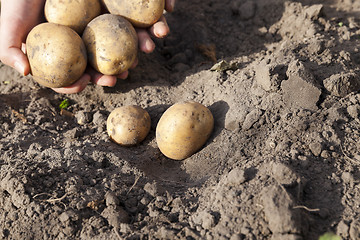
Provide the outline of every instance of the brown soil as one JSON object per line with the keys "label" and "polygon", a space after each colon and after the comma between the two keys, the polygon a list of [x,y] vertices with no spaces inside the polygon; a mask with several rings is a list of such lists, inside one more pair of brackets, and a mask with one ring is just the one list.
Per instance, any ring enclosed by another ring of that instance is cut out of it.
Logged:
{"label": "brown soil", "polygon": [[[172,32],[166,39],[156,40],[157,50],[150,55],[140,54],[140,65],[131,72],[128,80],[119,82],[113,89],[90,85],[82,93],[65,96],[41,87],[29,77],[22,77],[7,66],[0,66],[0,235],[2,239],[262,239],[315,239],[327,232],[333,232],[345,239],[360,239],[360,54],[360,1],[354,0],[179,0],[175,12],[167,16]],[[184,161],[173,161],[163,156],[156,146],[155,129],[160,116],[170,105],[185,100],[193,100],[208,106],[215,118],[215,127],[212,135],[202,149]],[[124,105],[139,105],[148,111],[152,119],[152,129],[144,142],[134,147],[122,147],[110,141],[105,128],[107,115],[115,108]],[[71,103],[67,111],[60,112],[59,105],[67,97]],[[210,70],[215,62],[226,61],[214,71]]]}

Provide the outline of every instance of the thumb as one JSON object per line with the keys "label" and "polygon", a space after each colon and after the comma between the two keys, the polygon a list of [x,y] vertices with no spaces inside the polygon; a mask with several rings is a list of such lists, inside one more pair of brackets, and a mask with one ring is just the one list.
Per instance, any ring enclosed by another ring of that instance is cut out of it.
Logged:
{"label": "thumb", "polygon": [[29,74],[30,72],[30,66],[27,58],[23,51],[16,47],[10,47],[5,50],[2,53],[1,61],[5,64],[10,66],[16,69],[20,74],[24,75],[24,76]]}

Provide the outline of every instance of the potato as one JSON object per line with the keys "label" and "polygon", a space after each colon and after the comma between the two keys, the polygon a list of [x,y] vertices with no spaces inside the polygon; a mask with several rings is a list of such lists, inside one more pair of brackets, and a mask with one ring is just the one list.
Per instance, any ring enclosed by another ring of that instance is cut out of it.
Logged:
{"label": "potato", "polygon": [[193,101],[184,102],[175,104],[166,110],[164,114],[161,117],[156,128],[156,139],[158,147],[163,154],[169,158],[176,160],[182,160],[189,157],[200,149],[205,143],[211,134],[214,124],[214,120],[211,111],[201,104]]}
{"label": "potato", "polygon": [[125,146],[130,146],[138,144],[144,140],[148,134],[150,130],[151,124],[151,120],[149,115],[147,111],[138,106],[123,106],[113,110],[108,117],[107,122],[107,131],[110,139],[119,144]]}
{"label": "potato", "polygon": [[146,28],[152,25],[157,22],[160,17],[162,16],[165,4],[165,0],[145,0],[147,1],[141,0],[102,0],[108,11],[112,14],[118,15],[122,16],[126,18],[136,27]]}
{"label": "potato", "polygon": [[89,62],[92,67],[98,71],[106,75],[117,75],[129,69],[134,62],[137,56],[138,41],[136,32],[133,26],[123,17],[110,14],[105,14],[97,17],[90,22],[85,29],[82,37],[87,49]]}
{"label": "potato", "polygon": [[69,86],[80,78],[83,74],[86,68],[87,62],[87,55],[85,46],[80,36],[75,31],[68,27],[62,25],[51,23],[42,23],[33,28],[28,35],[26,41],[27,55],[30,65],[30,70],[34,80],[44,86],[54,88]]}
{"label": "potato", "polygon": [[67,26],[73,29],[80,34],[82,33],[86,26],[91,20],[100,15],[101,11],[100,0],[46,0],[45,6],[44,8],[45,16],[48,22],[60,24]]}

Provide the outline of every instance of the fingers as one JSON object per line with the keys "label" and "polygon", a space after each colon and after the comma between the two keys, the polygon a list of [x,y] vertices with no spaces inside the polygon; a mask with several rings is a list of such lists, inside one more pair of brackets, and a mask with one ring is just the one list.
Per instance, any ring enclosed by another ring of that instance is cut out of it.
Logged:
{"label": "fingers", "polygon": [[[102,86],[113,87],[116,85],[117,79],[117,78],[121,79],[125,79],[128,77],[129,73],[128,71],[123,72],[115,76],[104,75],[96,71],[92,68],[90,68],[86,71],[90,74],[93,83]],[[138,59],[135,59],[135,60],[131,67],[130,68],[132,69],[136,67],[138,63]]]}
{"label": "fingers", "polygon": [[[55,92],[65,94],[69,94],[78,93],[84,90],[90,81],[97,85],[109,87],[113,87],[116,85],[117,79],[118,78],[122,79],[126,79],[128,76],[128,71],[126,71],[116,76],[104,75],[90,67],[88,68],[87,68],[86,72],[78,81],[71,85],[67,87],[59,88],[52,88]],[[138,62],[137,58],[131,67],[131,68],[135,68]]]}
{"label": "fingers", "polygon": [[102,86],[112,87],[115,86],[117,80],[116,76],[114,76],[104,75],[100,73],[93,69],[94,68],[89,67],[87,70],[87,72],[90,76],[91,77],[91,81],[95,84]]}
{"label": "fingers", "polygon": [[122,79],[124,80],[128,77],[129,73],[130,72],[126,71],[116,76],[117,78]]}
{"label": "fingers", "polygon": [[114,87],[116,84],[117,80],[116,76],[111,76],[107,75],[97,74],[98,75],[97,77],[92,79],[92,82],[97,85],[110,87]]}
{"label": "fingers", "polygon": [[88,84],[90,82],[91,78],[89,74],[84,74],[80,79],[73,84],[67,87],[59,88],[52,88],[55,92],[65,94],[69,94],[78,93],[84,90]]}
{"label": "fingers", "polygon": [[165,3],[165,10],[168,12],[172,12],[174,10],[175,4],[175,0],[166,0]]}
{"label": "fingers", "polygon": [[147,30],[145,29],[136,29],[138,37],[139,45],[140,50],[146,53],[152,53],[155,48],[155,44],[151,38],[149,34],[149,33],[154,36],[158,38],[162,38],[169,34],[170,30],[168,25],[164,16],[162,16],[159,20],[158,22],[157,22]]}
{"label": "fingers", "polygon": [[136,29],[138,37],[139,45],[140,50],[146,53],[151,53],[155,48],[155,44],[152,40],[149,34],[146,29]]}
{"label": "fingers", "polygon": [[[152,39],[151,40],[150,34],[155,37],[159,38],[163,38],[169,34],[170,30],[165,17],[161,15],[161,18],[154,24],[148,29],[136,29],[138,37],[140,51],[147,53],[151,53],[155,48],[155,44]],[[166,0],[165,9],[165,10],[169,12],[173,11],[175,3],[175,0]]]}
{"label": "fingers", "polygon": [[159,20],[159,21],[155,23],[155,24],[151,26],[149,30],[152,35],[159,38],[162,38],[169,34],[170,30],[168,25],[164,16],[162,16]]}

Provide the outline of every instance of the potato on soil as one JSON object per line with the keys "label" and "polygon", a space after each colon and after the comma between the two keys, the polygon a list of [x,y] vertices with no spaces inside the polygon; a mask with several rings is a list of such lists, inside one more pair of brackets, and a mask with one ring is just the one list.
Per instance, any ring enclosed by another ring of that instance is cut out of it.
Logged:
{"label": "potato on soil", "polygon": [[100,15],[101,11],[100,0],[46,0],[45,6],[44,8],[45,16],[48,22],[55,23],[67,26],[73,29],[80,34],[82,33],[86,26],[91,20]]}
{"label": "potato on soil", "polygon": [[82,37],[87,49],[89,62],[91,66],[99,72],[106,75],[117,75],[129,69],[134,62],[137,56],[138,41],[136,32],[133,26],[123,17],[110,14],[105,14],[97,17],[90,22],[85,29]]}
{"label": "potato on soil", "polygon": [[80,36],[75,31],[68,27],[62,25],[51,23],[42,23],[33,28],[28,35],[26,41],[27,55],[30,65],[30,70],[34,80],[44,86],[54,88],[69,86],[80,78],[83,74],[86,68],[87,60],[86,48]]}
{"label": "potato on soil", "polygon": [[158,147],[163,154],[169,158],[176,160],[182,160],[189,157],[200,149],[205,143],[211,134],[214,124],[213,116],[209,109],[199,103],[191,101],[184,102],[175,104],[165,111],[165,112],[161,117],[157,125],[156,132],[156,139]]}
{"label": "potato on soil", "polygon": [[107,130],[108,134],[113,141],[121,145],[126,146],[130,146],[138,144],[144,140],[148,134],[150,130],[151,124],[151,120],[149,115],[147,111],[138,106],[125,106],[114,109],[110,114],[107,120]]}
{"label": "potato on soil", "polygon": [[147,1],[141,0],[102,0],[108,11],[112,14],[118,15],[122,16],[126,18],[136,27],[146,28],[156,23],[163,13],[165,5],[165,0],[145,0]]}

